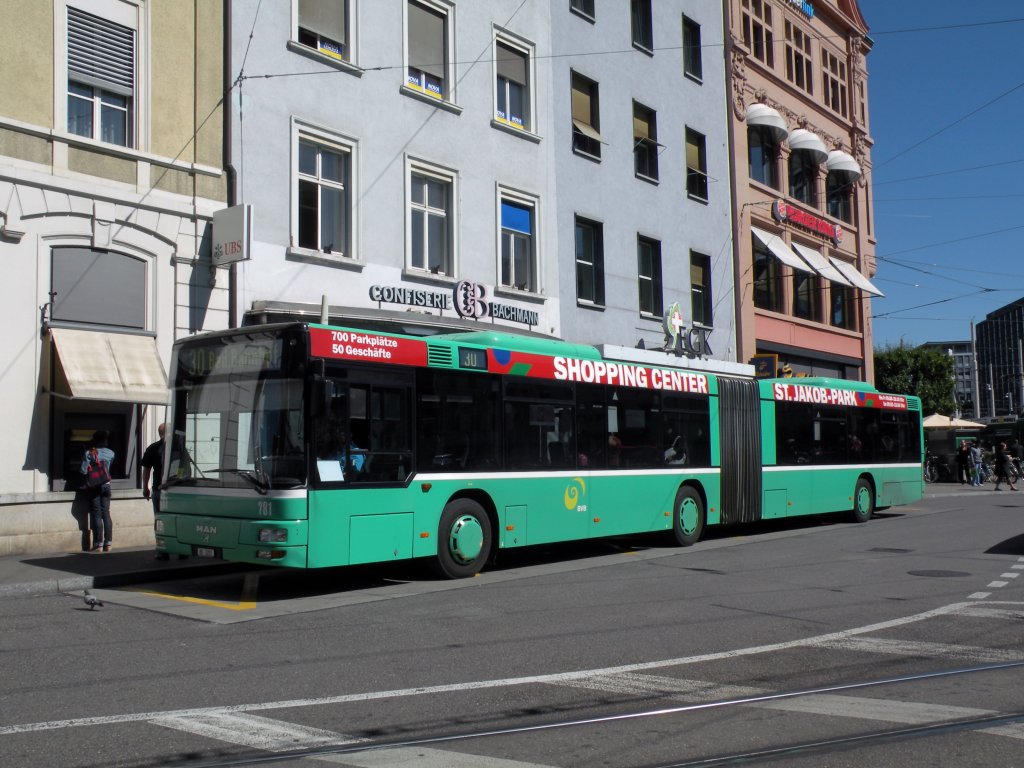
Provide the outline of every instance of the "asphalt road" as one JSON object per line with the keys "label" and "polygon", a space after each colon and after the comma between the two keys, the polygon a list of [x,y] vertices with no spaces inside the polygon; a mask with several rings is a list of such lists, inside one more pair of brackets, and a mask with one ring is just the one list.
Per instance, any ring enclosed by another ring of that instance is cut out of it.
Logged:
{"label": "asphalt road", "polygon": [[471,581],[437,582],[419,565],[303,573],[244,574],[98,591],[106,605],[91,612],[77,596],[11,596],[0,602],[0,766],[317,765],[519,768],[538,766],[785,765],[800,766],[1024,766],[1024,495],[978,492],[888,511],[865,525],[817,520],[717,532],[691,549],[676,549],[645,537],[532,550],[502,556],[497,566]]}

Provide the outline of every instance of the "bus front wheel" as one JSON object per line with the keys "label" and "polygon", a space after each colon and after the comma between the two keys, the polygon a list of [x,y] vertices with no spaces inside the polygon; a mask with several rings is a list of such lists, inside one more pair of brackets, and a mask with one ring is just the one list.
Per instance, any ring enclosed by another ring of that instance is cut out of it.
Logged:
{"label": "bus front wheel", "polygon": [[673,516],[673,532],[675,540],[680,546],[690,546],[696,543],[702,536],[705,524],[705,516],[703,503],[699,494],[696,490],[688,486],[684,486],[676,493]]}
{"label": "bus front wheel", "polygon": [[481,506],[471,499],[457,499],[447,504],[442,513],[438,530],[438,552],[434,569],[443,577],[454,579],[472,576],[481,570],[489,555],[492,538],[490,520]]}
{"label": "bus front wheel", "polygon": [[856,483],[853,500],[852,518],[854,522],[860,523],[864,523],[870,520],[874,511],[874,495],[870,484],[864,478],[860,478]]}

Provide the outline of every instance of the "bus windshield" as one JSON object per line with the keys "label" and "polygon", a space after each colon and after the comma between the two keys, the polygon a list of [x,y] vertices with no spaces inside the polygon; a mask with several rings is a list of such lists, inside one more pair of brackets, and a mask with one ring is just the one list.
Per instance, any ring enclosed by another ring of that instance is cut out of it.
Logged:
{"label": "bus windshield", "polygon": [[[179,357],[175,393],[174,427],[167,477],[168,484],[184,484],[207,487],[247,488],[263,494],[270,488],[300,487],[306,483],[306,468],[303,411],[303,382],[301,378],[285,376],[281,366],[280,339],[265,338],[254,341],[250,338],[221,344],[215,349],[183,349]],[[250,371],[237,365],[229,372],[219,373],[217,361],[225,358],[250,361]],[[225,349],[237,344],[239,349],[225,353]],[[209,364],[205,369],[197,365],[197,360]]]}

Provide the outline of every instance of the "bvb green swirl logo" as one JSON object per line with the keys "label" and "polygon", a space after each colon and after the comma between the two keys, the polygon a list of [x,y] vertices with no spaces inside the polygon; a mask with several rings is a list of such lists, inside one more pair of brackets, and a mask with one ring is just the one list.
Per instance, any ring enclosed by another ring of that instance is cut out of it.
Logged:
{"label": "bvb green swirl logo", "polygon": [[582,478],[577,477],[572,480],[565,490],[564,495],[564,504],[567,510],[571,510],[576,509],[579,503],[581,494],[586,493],[585,483]]}

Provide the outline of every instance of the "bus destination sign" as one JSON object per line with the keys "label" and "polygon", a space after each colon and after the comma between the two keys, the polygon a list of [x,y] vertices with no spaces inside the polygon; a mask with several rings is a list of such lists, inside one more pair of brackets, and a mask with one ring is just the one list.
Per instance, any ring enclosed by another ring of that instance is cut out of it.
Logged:
{"label": "bus destination sign", "polygon": [[803,402],[817,404],[876,408],[905,411],[908,407],[906,398],[902,396],[798,384],[776,383],[772,386],[775,401],[794,402]]}
{"label": "bus destination sign", "polygon": [[310,328],[311,354],[317,357],[420,366],[427,365],[427,347],[425,341],[390,336],[382,334],[335,330],[323,328]]}

